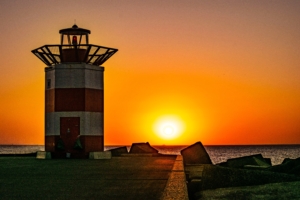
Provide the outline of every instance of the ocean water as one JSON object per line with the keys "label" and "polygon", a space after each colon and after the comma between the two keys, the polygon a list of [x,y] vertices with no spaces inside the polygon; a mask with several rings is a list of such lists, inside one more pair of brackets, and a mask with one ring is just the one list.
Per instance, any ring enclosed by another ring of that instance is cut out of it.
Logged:
{"label": "ocean water", "polygon": [[[292,158],[292,159],[300,157],[300,145],[249,145],[245,146],[239,145],[241,146],[205,146],[206,149],[211,159],[214,164],[224,162],[228,159],[251,155],[256,154],[262,154],[266,158],[271,158],[272,164],[273,165],[281,164],[285,158]],[[0,154],[24,154],[33,153],[39,151],[44,151],[44,145],[0,145]],[[160,152],[158,153],[167,154],[171,154],[180,155],[180,151],[187,146],[152,146]],[[120,146],[105,146],[105,150],[107,150],[119,147]],[[128,151],[131,147],[127,146]]]}
{"label": "ocean water", "polygon": [[[257,154],[261,154],[265,158],[271,158],[272,165],[277,165],[282,163],[285,158],[290,158],[292,159],[300,157],[300,145],[238,145],[230,146],[204,146],[209,155],[213,163],[215,164],[228,161],[227,159]],[[154,146],[160,153],[167,154],[175,154],[180,155],[180,151],[187,146]]]}

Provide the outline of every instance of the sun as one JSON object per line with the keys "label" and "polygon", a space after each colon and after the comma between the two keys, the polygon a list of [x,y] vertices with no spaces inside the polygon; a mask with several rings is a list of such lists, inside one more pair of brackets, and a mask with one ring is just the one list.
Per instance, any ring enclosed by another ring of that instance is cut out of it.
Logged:
{"label": "sun", "polygon": [[165,126],[163,129],[163,133],[166,135],[170,136],[174,134],[174,128],[173,127],[168,125],[169,126]]}
{"label": "sun", "polygon": [[169,140],[174,139],[180,136],[183,131],[184,125],[180,117],[172,115],[166,115],[168,116],[163,116],[157,119],[155,123],[154,124],[154,130],[155,132],[160,138]]}

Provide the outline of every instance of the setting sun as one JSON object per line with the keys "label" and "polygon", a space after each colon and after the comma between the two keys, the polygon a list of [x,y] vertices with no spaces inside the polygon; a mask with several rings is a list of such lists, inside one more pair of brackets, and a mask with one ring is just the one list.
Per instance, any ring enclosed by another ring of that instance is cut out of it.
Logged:
{"label": "setting sun", "polygon": [[168,125],[169,126],[165,126],[163,129],[164,136],[165,135],[172,136],[174,133],[174,128],[173,127]]}
{"label": "setting sun", "polygon": [[181,119],[177,116],[169,115],[165,116],[163,116],[157,119],[157,120],[154,125],[154,130],[157,135],[161,138],[169,140],[174,139],[180,136],[184,130],[184,124]]}

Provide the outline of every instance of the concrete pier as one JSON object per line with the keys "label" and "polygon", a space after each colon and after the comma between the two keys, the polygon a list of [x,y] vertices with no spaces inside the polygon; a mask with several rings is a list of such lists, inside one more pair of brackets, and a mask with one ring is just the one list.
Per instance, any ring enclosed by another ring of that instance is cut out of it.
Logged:
{"label": "concrete pier", "polygon": [[133,157],[113,157],[110,159],[101,160],[79,159],[51,159],[47,160],[35,159],[35,157],[0,157],[0,189],[1,199],[147,199],[151,200],[160,199],[188,199],[182,160],[181,156],[168,155],[153,157],[143,157],[142,155]]}

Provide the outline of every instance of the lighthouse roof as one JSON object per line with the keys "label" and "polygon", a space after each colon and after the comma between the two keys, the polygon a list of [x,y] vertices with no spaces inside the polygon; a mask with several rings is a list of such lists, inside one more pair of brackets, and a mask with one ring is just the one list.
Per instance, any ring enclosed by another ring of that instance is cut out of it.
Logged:
{"label": "lighthouse roof", "polygon": [[58,32],[61,34],[76,35],[81,35],[90,34],[91,32],[91,31],[87,29],[79,28],[78,27],[75,23],[71,28],[62,29]]}
{"label": "lighthouse roof", "polygon": [[55,45],[45,45],[35,49],[31,51],[42,61],[48,66],[56,65],[60,63],[84,63],[99,66],[103,64],[107,60],[118,51],[118,49],[102,46],[91,44],[88,43],[88,37],[91,32],[87,29],[80,28],[75,24],[70,28],[62,29],[58,32],[61,34],[61,44]]}

